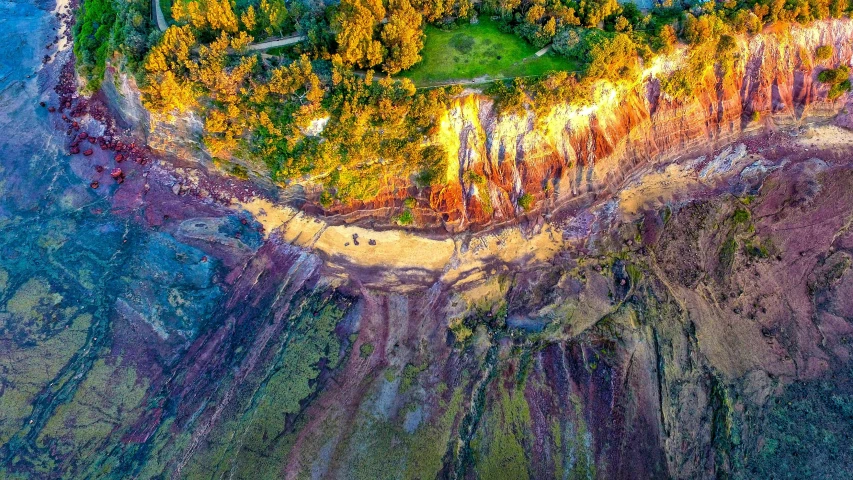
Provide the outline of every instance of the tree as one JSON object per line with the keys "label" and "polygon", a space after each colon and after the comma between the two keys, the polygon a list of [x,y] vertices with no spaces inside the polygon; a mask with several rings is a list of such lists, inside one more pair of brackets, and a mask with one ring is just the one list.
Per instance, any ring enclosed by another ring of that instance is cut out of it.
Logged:
{"label": "tree", "polygon": [[387,50],[384,68],[389,74],[395,74],[412,66],[421,60],[420,52],[423,47],[425,37],[422,28],[422,16],[412,6],[408,0],[389,0],[389,7],[391,11],[388,22],[383,27],[381,36],[383,44]]}
{"label": "tree", "polygon": [[633,29],[631,24],[626,17],[620,15],[617,18],[615,24],[615,30],[618,32],[628,33],[630,34]]}
{"label": "tree", "polygon": [[236,33],[239,28],[237,18],[232,8],[229,0],[206,0],[205,3],[207,11],[207,20],[211,29],[221,31],[232,33]]}
{"label": "tree", "polygon": [[187,22],[199,31],[211,30],[215,32],[223,32],[236,33],[239,28],[238,20],[229,0],[216,0],[192,1],[186,2],[182,0],[172,3],[172,17],[179,22]]}
{"label": "tree", "polygon": [[244,12],[241,17],[241,20],[246,31],[250,33],[254,32],[257,25],[257,20],[255,11],[254,6],[250,5]]}
{"label": "tree", "polygon": [[261,0],[260,9],[263,15],[264,23],[264,29],[268,35],[282,34],[281,30],[288,17],[287,9],[281,1],[275,0],[272,3],[267,0]]}
{"label": "tree", "polygon": [[161,74],[151,76],[148,85],[142,89],[144,103],[146,107],[154,111],[165,113],[174,111],[183,112],[195,105],[195,96],[192,91],[192,85],[185,80],[177,78],[172,71],[167,71]]}
{"label": "tree", "polygon": [[584,0],[579,3],[579,8],[578,12],[584,26],[591,27],[597,26],[607,17],[614,13],[618,12],[620,8],[617,0]]}
{"label": "tree", "polygon": [[667,24],[662,27],[655,40],[654,45],[660,53],[667,54],[672,52],[676,43],[678,41],[676,32],[673,26]]}
{"label": "tree", "polygon": [[338,30],[336,38],[338,45],[338,52],[343,62],[349,65],[356,65],[362,68],[369,68],[380,64],[383,59],[383,51],[381,43],[373,38],[380,21],[385,17],[385,10],[380,3],[373,2],[369,4],[364,0],[343,0],[340,5],[336,19],[338,26]]}
{"label": "tree", "polygon": [[578,49],[581,43],[581,39],[576,29],[564,27],[560,29],[554,37],[552,48],[555,52],[568,57],[579,57],[580,53]]}
{"label": "tree", "polygon": [[629,77],[637,67],[637,59],[636,46],[627,34],[621,33],[611,37],[603,37],[592,45],[589,51],[589,63],[587,67],[587,75],[593,78],[604,78],[613,81]]}

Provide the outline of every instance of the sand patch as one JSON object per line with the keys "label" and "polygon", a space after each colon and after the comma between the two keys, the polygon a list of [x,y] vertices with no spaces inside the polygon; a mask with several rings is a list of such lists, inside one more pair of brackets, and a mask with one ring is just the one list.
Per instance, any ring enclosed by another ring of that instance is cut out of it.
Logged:
{"label": "sand patch", "polygon": [[676,193],[684,192],[699,184],[693,168],[673,163],[669,165],[661,172],[652,172],[644,175],[635,182],[619,192],[619,207],[625,215],[634,215],[651,206],[671,201]]}
{"label": "sand patch", "polygon": [[835,125],[808,126],[797,139],[797,143],[807,149],[811,148],[818,149],[842,151],[848,151],[853,144],[853,131],[848,130]]}
{"label": "sand patch", "polygon": [[[362,266],[380,266],[401,269],[424,269],[434,271],[441,271],[450,260],[454,252],[454,244],[451,239],[437,240],[426,238],[407,232],[394,230],[381,232],[353,226],[334,226],[325,228],[312,248],[332,256],[337,256]],[[353,235],[357,235],[357,239],[353,239]],[[371,246],[371,240],[375,243]]]}

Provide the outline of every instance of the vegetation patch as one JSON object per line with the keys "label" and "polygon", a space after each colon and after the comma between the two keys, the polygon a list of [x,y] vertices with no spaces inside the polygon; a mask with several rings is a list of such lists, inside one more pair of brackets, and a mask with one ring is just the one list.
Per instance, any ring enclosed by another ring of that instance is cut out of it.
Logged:
{"label": "vegetation patch", "polygon": [[733,236],[729,236],[725,241],[721,247],[718,255],[720,266],[726,270],[730,269],[734,261],[735,254],[737,249],[737,242]]}
{"label": "vegetation patch", "polygon": [[783,395],[769,401],[769,411],[759,429],[762,433],[763,441],[756,452],[745,458],[744,473],[753,478],[799,479],[806,478],[840,479],[849,477],[849,465],[853,458],[853,444],[849,440],[849,428],[853,418],[853,388],[850,381],[850,369],[849,364],[827,378],[819,380],[794,382],[787,386]]}
{"label": "vegetation patch", "polygon": [[424,59],[409,70],[400,74],[401,77],[410,79],[417,85],[434,85],[456,80],[472,80],[486,76],[492,79],[521,76],[537,76],[553,70],[575,70],[578,66],[568,58],[546,54],[540,57],[534,56],[538,49],[517,36],[500,30],[498,22],[481,16],[477,24],[469,24],[447,31],[430,25],[425,28],[426,39],[421,55]]}
{"label": "vegetation patch", "polygon": [[822,45],[817,48],[815,54],[815,60],[819,62],[827,61],[827,60],[831,59],[834,51],[832,45]]}
{"label": "vegetation patch", "polygon": [[845,93],[851,91],[850,70],[848,66],[843,65],[835,69],[829,69],[821,71],[818,76],[818,80],[823,83],[830,85],[830,89],[827,95],[828,100],[832,100],[836,99]]}
{"label": "vegetation patch", "polygon": [[535,198],[529,193],[525,193],[518,198],[518,204],[524,211],[528,211],[532,208]]}
{"label": "vegetation patch", "polygon": [[360,356],[363,358],[367,358],[374,352],[375,348],[373,344],[369,343],[365,343],[360,346]]}
{"label": "vegetation patch", "polygon": [[74,38],[73,50],[76,57],[78,71],[87,82],[85,88],[86,92],[93,92],[98,89],[104,77],[106,64],[114,52],[122,52],[132,72],[137,68],[143,56],[150,46],[150,32],[153,27],[149,20],[149,2],[145,0],[132,0],[125,2],[116,2],[112,0],[84,0],[76,16],[76,21],[72,30]]}
{"label": "vegetation patch", "polygon": [[400,392],[404,393],[410,389],[415,383],[419,374],[427,369],[428,366],[426,362],[418,365],[415,365],[410,363],[405,366],[401,375]]}

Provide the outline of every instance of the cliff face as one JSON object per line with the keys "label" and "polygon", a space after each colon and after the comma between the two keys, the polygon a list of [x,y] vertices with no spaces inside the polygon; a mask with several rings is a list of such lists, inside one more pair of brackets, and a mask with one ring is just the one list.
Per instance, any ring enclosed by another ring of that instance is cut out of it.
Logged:
{"label": "cliff face", "polygon": [[[547,117],[497,115],[492,100],[473,90],[455,99],[440,124],[438,139],[450,155],[446,187],[426,192],[392,190],[381,192],[375,200],[365,203],[332,206],[326,213],[348,222],[368,217],[381,223],[400,211],[403,198],[422,195],[424,208],[415,209],[419,226],[442,226],[450,232],[512,221],[524,213],[517,205],[518,198],[526,193],[534,196],[536,208],[550,213],[565,206],[588,205],[593,199],[618,190],[627,177],[638,169],[675,160],[687,154],[712,149],[748,131],[800,124],[806,121],[830,117],[841,111],[850,97],[849,93],[834,101],[826,101],[828,87],[817,81],[817,74],[824,68],[853,62],[853,20],[819,21],[810,26],[777,27],[774,31],[738,40],[736,60],[731,72],[709,72],[688,98],[672,98],[661,92],[660,81],[683,64],[683,52],[653,61],[634,82],[599,82],[586,106],[557,105]],[[182,116],[151,115],[147,128],[150,146],[188,160],[210,159],[200,141],[202,121],[193,114]],[[821,65],[812,59],[817,46],[833,45],[834,57]],[[477,172],[486,182],[474,182],[468,172]]]}
{"label": "cliff face", "polygon": [[[839,105],[824,103],[813,73],[799,75],[794,52],[832,42],[849,59],[849,25],[843,21],[795,31],[788,40],[756,39],[743,48],[756,54],[739,62],[740,81],[717,89],[712,78],[696,98],[679,103],[659,96],[656,80],[599,92],[592,108],[558,108],[539,129],[531,119],[495,118],[487,100],[473,94],[460,99],[444,120],[442,138],[455,154],[448,174],[452,187],[431,197],[455,226],[513,218],[515,197],[523,191],[536,194],[555,221],[539,219],[492,234],[461,234],[449,238],[337,225],[277,205],[251,184],[165,161],[119,163],[127,178],[110,180],[109,169],[119,165],[114,152],[96,148],[92,155],[65,155],[68,139],[57,111],[51,116],[12,86],[20,83],[49,106],[58,104],[50,69],[27,81],[42,52],[28,26],[36,7],[9,10],[21,40],[0,45],[0,57],[25,60],[9,79],[0,78],[0,104],[8,105],[0,151],[10,152],[0,173],[0,348],[0,478],[459,478],[847,478],[853,450],[849,435],[853,398],[853,204],[852,133],[833,127],[804,129],[795,136],[767,133],[716,154],[654,169],[649,164],[728,139],[746,129],[754,108],[770,126],[833,114]],[[106,99],[143,119],[130,84],[119,85]],[[194,129],[192,120],[176,119],[168,136],[160,125],[150,131],[189,156],[173,139]],[[470,185],[465,171],[481,172],[487,182]],[[7,49],[21,43],[33,47],[10,56]],[[560,221],[557,206],[578,213]],[[46,20],[38,39],[54,35]],[[603,194],[628,180],[616,197]]]}
{"label": "cliff face", "polygon": [[[632,171],[650,164],[667,162],[689,152],[718,146],[745,131],[791,124],[835,115],[849,98],[848,94],[833,102],[826,101],[827,87],[816,80],[821,67],[811,58],[819,45],[833,45],[835,54],[825,66],[850,65],[853,53],[853,22],[846,20],[819,22],[809,27],[796,26],[739,40],[739,54],[731,73],[709,73],[689,98],[673,99],[662,93],[659,81],[680,65],[679,58],[659,59],[645,70],[640,81],[630,84],[599,84],[589,107],[557,106],[545,119],[495,115],[492,100],[473,93],[456,100],[442,123],[441,139],[450,152],[449,184],[445,190],[432,194],[431,207],[448,215],[452,229],[461,229],[470,223],[503,222],[520,214],[516,199],[525,192],[534,195],[542,207],[549,210],[568,202],[615,191]],[[486,185],[475,185],[464,174],[468,171],[478,172],[488,180]],[[757,113],[760,121],[752,121],[753,114]]]}

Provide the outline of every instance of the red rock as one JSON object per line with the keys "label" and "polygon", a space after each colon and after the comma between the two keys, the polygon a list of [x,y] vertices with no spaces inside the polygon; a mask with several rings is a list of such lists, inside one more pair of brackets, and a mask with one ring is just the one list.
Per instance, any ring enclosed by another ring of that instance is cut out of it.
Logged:
{"label": "red rock", "polygon": [[48,108],[48,111],[52,113],[56,111],[56,108],[52,106]]}
{"label": "red rock", "polygon": [[80,153],[80,149],[77,147],[71,147],[70,149],[70,153],[73,154],[78,154]]}
{"label": "red rock", "polygon": [[115,161],[119,163],[123,161],[124,160],[124,156],[121,154],[117,154],[115,158]]}
{"label": "red rock", "polygon": [[110,174],[112,178],[118,179],[118,178],[122,177],[123,173],[122,169],[117,167],[112,170]]}
{"label": "red rock", "polygon": [[86,132],[81,132],[78,136],[79,139],[86,139],[88,137],[88,133]]}
{"label": "red rock", "polygon": [[88,149],[83,152],[83,154],[86,156],[91,156],[93,154],[93,150],[92,149]]}
{"label": "red rock", "polygon": [[97,165],[95,168],[95,169],[98,173],[102,173],[104,169],[104,167],[100,165]]}
{"label": "red rock", "polygon": [[97,189],[99,186],[99,182],[97,181],[92,181],[90,185],[92,187],[90,188]]}

